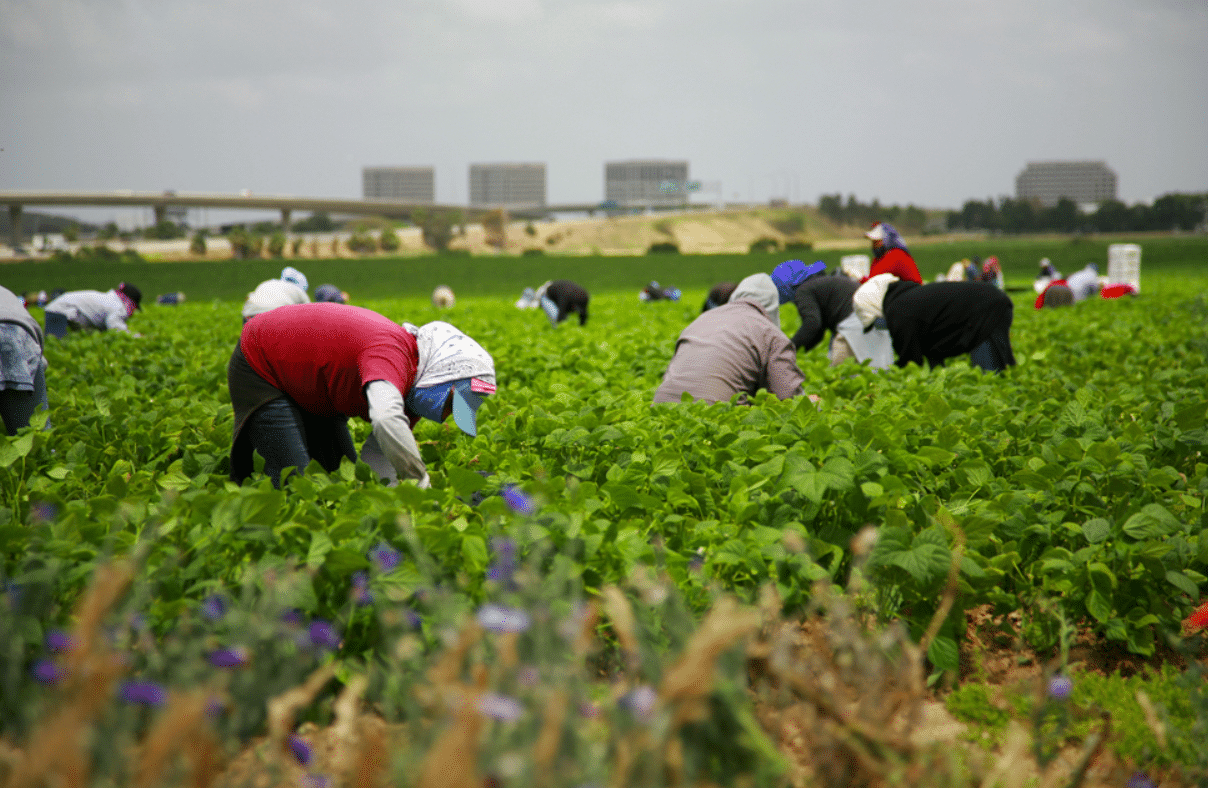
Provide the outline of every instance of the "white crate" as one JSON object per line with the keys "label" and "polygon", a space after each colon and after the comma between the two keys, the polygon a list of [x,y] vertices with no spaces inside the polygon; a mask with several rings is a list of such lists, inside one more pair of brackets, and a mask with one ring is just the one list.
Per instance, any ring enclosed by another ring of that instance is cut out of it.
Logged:
{"label": "white crate", "polygon": [[846,255],[841,258],[840,265],[842,273],[856,279],[862,279],[868,276],[870,270],[871,260],[869,255],[857,254],[855,255]]}
{"label": "white crate", "polygon": [[1109,284],[1130,284],[1139,294],[1140,263],[1141,259],[1141,247],[1136,244],[1129,244],[1120,243],[1108,245],[1108,269],[1107,276]]}

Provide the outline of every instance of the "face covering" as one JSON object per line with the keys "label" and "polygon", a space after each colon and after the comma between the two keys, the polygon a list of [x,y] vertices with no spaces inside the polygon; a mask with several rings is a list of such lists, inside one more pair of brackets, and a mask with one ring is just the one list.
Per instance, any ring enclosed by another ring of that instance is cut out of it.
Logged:
{"label": "face covering", "polygon": [[420,416],[439,423],[443,421],[444,408],[449,396],[454,380],[444,383],[422,388],[416,387],[405,397],[406,406]]}

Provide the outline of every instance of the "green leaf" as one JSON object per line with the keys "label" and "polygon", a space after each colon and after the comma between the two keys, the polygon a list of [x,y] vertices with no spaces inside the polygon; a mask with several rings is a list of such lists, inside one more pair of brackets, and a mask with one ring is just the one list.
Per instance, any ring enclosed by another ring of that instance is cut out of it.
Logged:
{"label": "green leaf", "polygon": [[32,448],[34,437],[34,432],[27,432],[15,438],[6,438],[0,435],[0,467],[8,468],[16,461],[28,455]]}
{"label": "green leaf", "polygon": [[925,446],[918,450],[917,454],[925,463],[934,468],[939,468],[946,467],[952,464],[957,455],[952,452],[946,450],[935,446]]}
{"label": "green leaf", "polygon": [[1148,504],[1126,521],[1123,527],[1123,531],[1132,538],[1141,541],[1160,538],[1177,531],[1180,527],[1180,523],[1165,508],[1158,504]]}
{"label": "green leaf", "polygon": [[1093,518],[1082,525],[1082,532],[1087,540],[1092,544],[1097,544],[1106,540],[1111,534],[1111,525],[1107,520],[1100,518]]}
{"label": "green leaf", "polygon": [[618,512],[622,513],[633,507],[641,508],[641,499],[637,491],[626,484],[611,482],[602,486],[601,490],[608,495]]}
{"label": "green leaf", "polygon": [[306,561],[307,567],[313,570],[322,566],[327,556],[332,550],[334,546],[330,538],[325,532],[319,531],[314,531],[311,535],[311,539]]}
{"label": "green leaf", "polygon": [[463,536],[461,547],[462,556],[465,560],[468,568],[472,571],[479,572],[486,568],[489,562],[489,555],[486,544],[483,538],[475,534]]}
{"label": "green leaf", "polygon": [[959,650],[956,640],[950,636],[940,634],[936,637],[928,647],[927,657],[938,670],[953,671],[959,669]]}
{"label": "green leaf", "polygon": [[1199,601],[1199,589],[1193,581],[1181,572],[1174,570],[1168,570],[1165,574],[1166,580],[1181,591],[1191,597],[1195,601]]}
{"label": "green leaf", "polygon": [[487,485],[487,481],[484,477],[477,473],[458,466],[447,466],[445,470],[449,484],[457,495],[463,498],[467,498]]}
{"label": "green leaf", "polygon": [[1208,401],[1204,401],[1187,406],[1174,413],[1173,420],[1177,427],[1182,430],[1193,430],[1204,426],[1206,417],[1208,414]]}
{"label": "green leaf", "polygon": [[1086,607],[1089,614],[1097,620],[1101,622],[1107,622],[1111,615],[1111,604],[1105,597],[1096,590],[1092,590],[1086,599]]}

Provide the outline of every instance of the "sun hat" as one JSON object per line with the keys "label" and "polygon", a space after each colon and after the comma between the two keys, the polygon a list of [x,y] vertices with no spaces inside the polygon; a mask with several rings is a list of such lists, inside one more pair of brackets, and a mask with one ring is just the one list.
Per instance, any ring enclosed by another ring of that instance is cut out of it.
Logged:
{"label": "sun hat", "polygon": [[304,291],[308,291],[308,282],[307,278],[303,273],[292,267],[288,266],[282,270],[280,280],[294,284]]}
{"label": "sun hat", "polygon": [[878,222],[868,231],[864,234],[867,238],[873,241],[884,241],[886,237],[886,233],[883,224]]}
{"label": "sun hat", "polygon": [[453,382],[453,418],[458,427],[469,436],[476,436],[476,412],[481,405],[485,396],[495,393],[496,389],[495,383],[483,377],[474,377]]}

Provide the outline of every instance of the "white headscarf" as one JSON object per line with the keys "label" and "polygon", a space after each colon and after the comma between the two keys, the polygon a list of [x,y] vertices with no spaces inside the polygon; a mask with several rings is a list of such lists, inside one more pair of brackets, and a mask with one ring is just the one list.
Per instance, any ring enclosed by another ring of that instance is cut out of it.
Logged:
{"label": "white headscarf", "polygon": [[767,273],[758,273],[749,276],[740,281],[731,296],[728,303],[734,303],[740,300],[746,300],[754,302],[759,305],[773,322],[779,324],[779,310],[780,300],[775,281]]}
{"label": "white headscarf", "polygon": [[478,376],[495,384],[495,371],[492,357],[477,342],[446,322],[434,321],[420,327],[404,322],[403,327],[416,338],[419,353],[415,387],[422,388]]}
{"label": "white headscarf", "polygon": [[886,273],[872,277],[858,288],[853,297],[853,309],[866,329],[872,325],[877,318],[883,317],[883,301],[888,287],[891,283],[900,280],[896,276]]}

